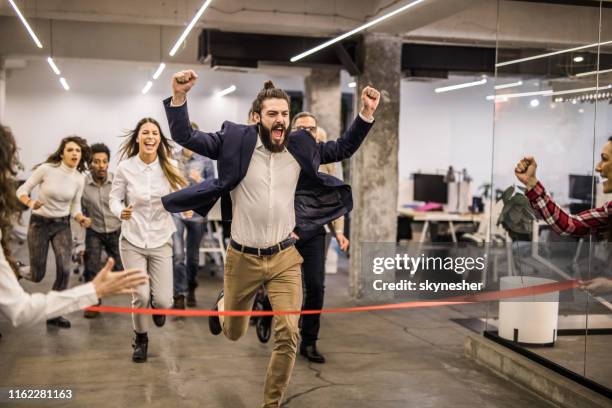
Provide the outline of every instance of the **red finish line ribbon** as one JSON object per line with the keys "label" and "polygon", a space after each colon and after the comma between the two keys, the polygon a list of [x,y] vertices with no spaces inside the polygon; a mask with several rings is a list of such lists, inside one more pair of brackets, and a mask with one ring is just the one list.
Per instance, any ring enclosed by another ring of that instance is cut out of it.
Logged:
{"label": "red finish line ribbon", "polygon": [[406,302],[390,304],[336,308],[316,310],[278,311],[218,311],[194,309],[187,310],[140,308],[105,306],[93,306],[85,309],[91,311],[110,313],[149,314],[194,317],[221,316],[263,316],[286,315],[300,315],[362,312],[369,311],[404,309],[445,306],[452,305],[485,302],[522,297],[539,295],[579,288],[579,283],[575,280],[564,281],[537,285],[524,288],[519,288],[453,297],[435,301],[426,301]]}

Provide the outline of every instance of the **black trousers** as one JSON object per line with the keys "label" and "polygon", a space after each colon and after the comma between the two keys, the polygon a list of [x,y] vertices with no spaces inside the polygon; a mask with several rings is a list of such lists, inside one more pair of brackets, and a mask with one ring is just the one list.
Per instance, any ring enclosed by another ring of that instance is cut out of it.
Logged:
{"label": "black trousers", "polygon": [[108,233],[100,233],[88,228],[86,231],[85,250],[84,256],[85,268],[83,276],[85,281],[88,282],[94,278],[102,267],[102,250],[104,249],[108,256],[115,260],[114,271],[119,271],[123,269],[119,248],[120,229],[114,232]]}
{"label": "black trousers", "polygon": [[54,251],[56,267],[56,278],[51,290],[58,291],[66,289],[69,283],[71,261],[72,239],[69,216],[56,218],[46,218],[32,213],[30,220],[27,237],[29,250],[31,277],[32,281],[37,282],[42,281],[46,273],[47,259],[50,244]]}
{"label": "black trousers", "polygon": [[[325,261],[326,235],[325,229],[321,228],[315,235],[304,241],[301,239],[297,241],[296,246],[297,249],[304,260],[302,266],[304,297],[303,310],[318,310],[322,309],[324,302]],[[315,314],[311,315],[303,315],[301,328],[302,346],[313,345],[317,342],[320,326],[320,314]]]}

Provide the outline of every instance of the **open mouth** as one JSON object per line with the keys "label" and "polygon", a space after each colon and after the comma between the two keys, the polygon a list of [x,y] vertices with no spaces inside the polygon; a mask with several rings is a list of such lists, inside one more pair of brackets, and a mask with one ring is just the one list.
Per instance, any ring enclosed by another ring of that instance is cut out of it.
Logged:
{"label": "open mouth", "polygon": [[271,133],[272,137],[275,141],[279,141],[281,140],[284,133],[284,127],[282,126],[278,126],[273,128]]}
{"label": "open mouth", "polygon": [[153,149],[155,147],[155,143],[153,142],[145,142],[144,145],[146,148]]}

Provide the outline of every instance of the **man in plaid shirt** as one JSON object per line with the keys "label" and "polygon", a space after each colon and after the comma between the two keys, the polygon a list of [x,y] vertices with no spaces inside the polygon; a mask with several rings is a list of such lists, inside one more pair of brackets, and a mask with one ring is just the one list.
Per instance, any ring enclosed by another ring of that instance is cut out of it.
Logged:
{"label": "man in plaid shirt", "polygon": [[[606,202],[603,206],[584,211],[576,215],[572,215],[563,210],[546,192],[545,188],[538,180],[536,176],[537,164],[533,156],[526,156],[516,164],[515,173],[517,179],[527,187],[526,195],[531,205],[558,234],[569,236],[582,236],[592,233],[600,233],[610,230],[610,218],[612,214],[612,201]],[[601,158],[595,169],[603,179],[603,193],[612,193],[612,136],[602,149]],[[607,278],[597,278],[583,283],[582,288],[598,292],[612,290],[612,281]]]}

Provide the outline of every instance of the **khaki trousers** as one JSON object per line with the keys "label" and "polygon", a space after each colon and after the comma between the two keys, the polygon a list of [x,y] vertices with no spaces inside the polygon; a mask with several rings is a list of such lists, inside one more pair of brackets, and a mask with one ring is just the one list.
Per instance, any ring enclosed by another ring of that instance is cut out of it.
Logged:
{"label": "khaki trousers", "polygon": [[[228,249],[224,275],[224,291],[223,310],[247,311],[252,309],[253,301],[257,289],[264,284],[274,311],[301,311],[302,301],[302,288],[301,265],[303,260],[293,245],[272,256],[261,256],[245,254],[230,247]],[[267,371],[264,390],[264,400],[262,408],[279,408],[285,390],[289,382],[295,360],[299,337],[299,315],[282,315],[274,317],[273,327],[274,335],[274,345]],[[237,340],[246,333],[249,323],[249,316],[226,316],[222,321],[224,335],[231,340]]]}

